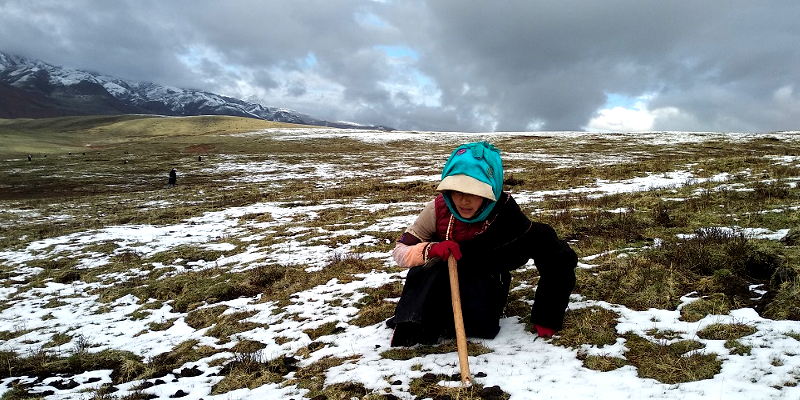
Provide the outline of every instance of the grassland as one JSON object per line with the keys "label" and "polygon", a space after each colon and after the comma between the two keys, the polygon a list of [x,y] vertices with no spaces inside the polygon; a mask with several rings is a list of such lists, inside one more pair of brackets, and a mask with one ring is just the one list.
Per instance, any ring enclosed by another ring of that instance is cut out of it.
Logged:
{"label": "grassland", "polygon": [[[229,117],[159,118],[139,116],[116,116],[0,121],[0,290],[5,321],[0,327],[0,339],[28,347],[0,348],[1,378],[68,376],[95,370],[112,370],[112,383],[86,392],[93,399],[147,399],[147,387],[137,386],[203,360],[223,377],[213,385],[212,396],[276,383],[308,396],[383,398],[391,393],[373,391],[360,382],[326,384],[325,372],[355,361],[349,356],[313,357],[349,327],[372,327],[390,316],[402,288],[402,273],[387,260],[395,239],[434,192],[435,178],[450,151],[460,142],[487,139],[503,150],[507,188],[532,218],[552,225],[583,258],[574,297],[593,306],[570,309],[564,331],[549,344],[575,350],[584,367],[605,372],[632,365],[640,377],[671,384],[709,379],[721,371],[720,355],[702,350],[705,340],[723,340],[730,354],[749,355],[752,349],[746,339],[756,328],[743,323],[719,323],[687,340],[685,333],[653,329],[644,333],[617,330],[619,315],[606,303],[632,310],[679,310],[681,321],[694,322],[749,307],[766,319],[800,321],[800,212],[800,141],[790,135],[631,135],[547,134],[467,135],[381,132],[326,135],[326,130]],[[196,334],[165,351],[145,357],[137,348],[107,348],[66,325],[35,336],[43,321],[58,327],[57,310],[87,295],[97,300],[89,311],[99,317],[129,303],[125,320],[148,321],[137,335],[143,339],[186,323]],[[340,292],[320,306],[327,310],[351,310],[349,319],[314,323],[313,317],[296,310],[306,295],[335,282],[343,288],[379,271],[385,280]],[[506,315],[526,323],[538,277],[534,267],[516,270]],[[96,235],[112,227],[140,227],[146,229],[166,227],[185,239],[161,245]],[[272,316],[307,324],[300,332],[276,328],[256,311],[231,307],[238,298],[268,306]],[[450,344],[384,352],[383,359],[404,360],[453,351]],[[447,377],[413,379],[406,392],[412,397],[445,397],[432,383]],[[203,219],[215,213],[227,215],[233,226],[217,235],[202,232]],[[18,316],[21,305],[36,297],[44,299],[36,324]],[[2,399],[44,398],[22,381],[6,392]],[[478,386],[461,398],[508,398],[508,393],[488,393]],[[624,356],[588,351],[624,341]],[[173,166],[179,170],[178,187],[166,191],[167,173]],[[474,356],[493,350],[472,342]],[[626,189],[606,190],[608,182],[625,184]],[[255,340],[253,332],[272,332]],[[784,387],[796,385],[798,373]],[[118,394],[108,389],[128,385]],[[793,355],[778,353],[776,361]],[[46,289],[59,285],[55,295]]]}

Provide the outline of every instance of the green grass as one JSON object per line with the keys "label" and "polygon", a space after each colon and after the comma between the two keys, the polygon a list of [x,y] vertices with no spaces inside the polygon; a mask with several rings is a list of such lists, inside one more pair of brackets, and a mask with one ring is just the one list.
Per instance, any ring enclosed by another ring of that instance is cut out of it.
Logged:
{"label": "green grass", "polygon": [[704,328],[698,332],[698,337],[705,339],[716,340],[734,340],[756,333],[756,328],[743,323],[735,323],[733,324],[713,324]]}
{"label": "green grass", "polygon": [[639,376],[643,378],[652,378],[664,383],[671,384],[709,379],[719,372],[722,364],[716,353],[696,352],[690,352],[703,347],[700,343],[693,341],[683,341],[670,344],[653,342],[647,339],[631,334],[626,335],[628,351],[624,354],[629,363],[636,366]]}

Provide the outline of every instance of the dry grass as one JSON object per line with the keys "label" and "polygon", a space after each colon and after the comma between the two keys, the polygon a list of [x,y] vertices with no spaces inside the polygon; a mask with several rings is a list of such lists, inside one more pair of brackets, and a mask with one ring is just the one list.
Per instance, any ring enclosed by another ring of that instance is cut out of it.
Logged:
{"label": "dry grass", "polygon": [[[298,125],[238,117],[216,116],[181,117],[165,117],[138,115],[120,115],[116,116],[87,116],[34,119],[0,119],[0,135],[6,144],[0,154],[42,154],[63,152],[84,153],[93,150],[104,149],[110,146],[157,140],[161,143],[194,143],[195,148],[202,154],[202,150],[214,150],[213,136],[221,134],[231,134],[276,128],[290,128],[303,127]],[[42,138],[35,146],[28,138],[32,135]],[[203,138],[209,138],[213,142],[203,145]]]}
{"label": "dry grass", "polygon": [[267,328],[266,325],[252,322],[242,321],[254,315],[254,312],[236,312],[229,314],[225,314],[218,318],[216,322],[206,333],[206,335],[219,339],[219,343],[227,343],[232,340],[232,336],[238,333],[245,332],[261,327],[262,328]]}
{"label": "dry grass", "polygon": [[579,353],[578,358],[582,360],[584,367],[594,370],[605,372],[614,370],[629,364],[628,362],[622,358],[605,355],[588,355]]}
{"label": "dry grass", "polygon": [[219,374],[225,376],[220,382],[213,386],[211,391],[211,395],[222,394],[242,388],[253,389],[268,383],[281,383],[284,379],[284,375],[297,370],[296,364],[298,360],[292,357],[283,356],[266,360],[260,350],[254,351],[236,351],[234,358],[226,364]]}
{"label": "dry grass", "polygon": [[223,305],[218,305],[218,306],[199,308],[188,313],[184,319],[187,325],[195,329],[200,329],[212,326],[220,315],[228,309],[228,307]]}
{"label": "dry grass", "polygon": [[326,356],[319,360],[297,370],[295,376],[298,387],[309,390],[308,397],[313,398],[316,396],[323,395],[327,398],[348,398],[352,396],[354,391],[357,394],[362,392],[364,385],[352,383],[350,384],[325,386],[325,373],[330,367],[338,366],[358,358],[357,356],[345,357],[338,357]]}

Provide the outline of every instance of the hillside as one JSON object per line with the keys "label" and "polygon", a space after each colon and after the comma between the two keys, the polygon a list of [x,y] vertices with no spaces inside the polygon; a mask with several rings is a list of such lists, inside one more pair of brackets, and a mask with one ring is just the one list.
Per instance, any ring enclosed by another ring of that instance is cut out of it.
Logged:
{"label": "hillside", "polygon": [[205,91],[165,86],[147,82],[126,80],[97,73],[65,68],[49,64],[45,61],[35,60],[0,52],[0,118],[40,118],[66,116],[142,114],[180,116],[226,115],[289,123],[342,128],[390,130],[384,126],[371,126],[341,121],[329,121],[280,107],[270,107],[254,102],[246,101]]}
{"label": "hillside", "polygon": [[85,152],[94,148],[142,142],[165,146],[180,144],[187,146],[197,142],[209,141],[208,136],[225,135],[264,129],[283,128],[307,128],[307,126],[249,118],[224,116],[168,117],[141,115],[119,115],[115,116],[86,116],[26,119],[0,119],[0,138],[4,144],[0,149],[0,155],[23,155],[32,154],[41,155],[68,152]]}
{"label": "hillside", "polygon": [[[794,399],[800,397],[800,284],[800,190],[800,137],[797,133],[741,134],[674,132],[603,134],[575,132],[471,133],[392,132],[311,128],[270,128],[217,135],[219,124],[186,118],[170,120],[118,118],[103,120],[4,121],[7,131],[36,130],[41,141],[28,142],[31,149],[48,148],[48,153],[0,155],[0,364],[0,394],[5,399],[367,399],[600,399]],[[531,219],[549,224],[579,253],[578,284],[570,299],[564,329],[548,340],[530,332],[529,315],[539,276],[532,260],[513,272],[512,289],[498,337],[491,340],[470,338],[470,364],[476,385],[469,389],[452,387],[459,370],[454,342],[407,348],[389,348],[391,332],[383,322],[392,314],[406,275],[390,258],[396,239],[432,198],[442,165],[458,143],[488,139],[504,152],[505,187]],[[102,144],[80,153],[57,149],[72,136]],[[178,170],[178,186],[166,190],[168,170]]]}

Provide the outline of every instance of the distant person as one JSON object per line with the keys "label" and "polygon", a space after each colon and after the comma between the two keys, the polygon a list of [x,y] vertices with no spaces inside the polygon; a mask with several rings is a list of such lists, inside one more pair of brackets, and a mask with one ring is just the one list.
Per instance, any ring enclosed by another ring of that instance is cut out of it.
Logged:
{"label": "distant person", "polygon": [[451,154],[444,167],[437,197],[426,205],[415,221],[398,240],[392,254],[399,267],[410,268],[394,316],[385,323],[394,330],[390,346],[410,346],[416,344],[435,344],[439,338],[451,338],[455,335],[447,259],[451,254],[458,262],[458,278],[466,336],[492,339],[500,330],[499,321],[503,314],[510,288],[510,271],[522,266],[532,258],[540,275],[531,312],[532,331],[541,337],[550,337],[561,328],[570,296],[576,281],[574,269],[577,265],[577,256],[565,241],[561,240],[550,225],[530,221],[510,195],[503,191],[503,169],[499,150],[486,141],[461,145]]}
{"label": "distant person", "polygon": [[201,162],[202,160],[202,155],[199,155],[198,157],[198,161]]}
{"label": "distant person", "polygon": [[30,155],[27,156],[28,161],[31,161],[32,160],[32,156]]}
{"label": "distant person", "polygon": [[171,188],[175,186],[176,186],[177,176],[177,170],[174,166],[169,173],[169,177],[168,184],[167,188]]}

